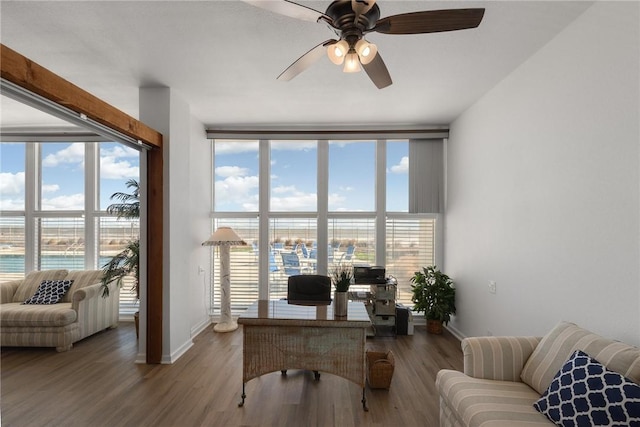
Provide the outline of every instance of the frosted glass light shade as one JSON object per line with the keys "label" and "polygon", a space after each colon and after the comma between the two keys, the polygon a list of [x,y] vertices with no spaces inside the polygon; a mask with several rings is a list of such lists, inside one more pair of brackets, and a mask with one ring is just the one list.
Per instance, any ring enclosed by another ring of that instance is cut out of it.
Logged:
{"label": "frosted glass light shade", "polygon": [[355,45],[355,49],[360,59],[360,62],[365,65],[370,63],[375,57],[377,53],[377,46],[374,44],[369,42],[364,39],[360,39]]}
{"label": "frosted glass light shade", "polygon": [[353,52],[348,53],[345,60],[343,71],[347,73],[357,72],[361,71],[360,62],[358,55],[355,51],[351,51]]}
{"label": "frosted glass light shade", "polygon": [[333,63],[337,65],[341,65],[344,61],[346,56],[349,49],[348,43],[344,40],[340,40],[340,41],[331,45],[327,49],[327,54],[329,58]]}

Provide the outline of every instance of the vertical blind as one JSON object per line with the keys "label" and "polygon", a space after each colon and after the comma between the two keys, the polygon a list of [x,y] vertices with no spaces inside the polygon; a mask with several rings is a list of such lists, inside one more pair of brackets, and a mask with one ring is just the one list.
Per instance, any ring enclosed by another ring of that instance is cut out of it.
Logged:
{"label": "vertical blind", "polygon": [[409,212],[414,213],[442,213],[444,205],[444,165],[443,157],[444,149],[442,140],[410,140],[409,145]]}

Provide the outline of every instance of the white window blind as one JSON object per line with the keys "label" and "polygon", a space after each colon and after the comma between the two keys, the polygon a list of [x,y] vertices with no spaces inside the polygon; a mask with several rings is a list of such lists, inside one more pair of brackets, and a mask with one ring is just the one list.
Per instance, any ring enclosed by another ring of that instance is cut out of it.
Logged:
{"label": "white window blind", "polygon": [[[139,239],[139,219],[118,219],[114,217],[102,217],[98,219],[98,238],[96,239],[98,247],[98,263],[97,268],[101,269],[105,264],[111,260],[113,256],[119,253],[133,240]],[[120,305],[119,309],[121,315],[132,315],[139,310],[139,303],[134,289],[135,281],[134,277],[128,277],[123,280],[123,285],[120,291]]]}
{"label": "white window blind", "polygon": [[[259,255],[258,226],[258,219],[254,218],[225,218],[214,221],[214,230],[221,226],[229,226],[246,242],[248,246],[231,246],[230,251],[230,274],[231,306],[232,312],[241,312],[258,299],[258,259]],[[213,272],[209,295],[210,305],[210,314],[219,313],[220,305],[220,252],[215,246],[211,246]]]}
{"label": "white window blind", "polygon": [[397,301],[408,306],[414,305],[411,301],[411,284],[410,279],[416,271],[421,271],[422,267],[435,264],[435,244],[436,218],[397,218],[389,217],[386,222],[386,275],[392,275],[397,279],[398,287]]}
{"label": "white window blind", "polygon": [[19,279],[24,277],[25,273],[25,238],[24,217],[2,217],[0,220],[0,281],[6,281]]}

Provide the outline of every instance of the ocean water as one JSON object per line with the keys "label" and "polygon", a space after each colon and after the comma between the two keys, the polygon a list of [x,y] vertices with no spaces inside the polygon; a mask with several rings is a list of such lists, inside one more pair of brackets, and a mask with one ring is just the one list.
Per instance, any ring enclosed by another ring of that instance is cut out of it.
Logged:
{"label": "ocean water", "polygon": [[[36,270],[55,269],[82,270],[85,268],[83,255],[45,255],[40,258],[40,265]],[[24,273],[25,264],[24,255],[18,254],[0,254],[0,273]],[[112,258],[109,256],[100,256],[98,266],[100,268]]]}

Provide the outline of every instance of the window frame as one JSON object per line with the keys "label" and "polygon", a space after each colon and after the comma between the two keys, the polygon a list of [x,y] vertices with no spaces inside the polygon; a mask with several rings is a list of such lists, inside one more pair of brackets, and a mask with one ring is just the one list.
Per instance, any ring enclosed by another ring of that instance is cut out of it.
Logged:
{"label": "window frame", "polygon": [[[72,218],[80,218],[83,222],[84,256],[83,269],[99,269],[100,247],[100,229],[98,224],[101,218],[113,218],[100,208],[99,200],[100,186],[100,151],[101,143],[116,143],[126,145],[118,141],[109,141],[102,138],[83,140],[73,137],[66,140],[57,137],[50,141],[44,139],[36,141],[32,138],[14,138],[10,141],[0,141],[0,145],[5,142],[21,142],[25,144],[25,203],[24,210],[6,210],[0,211],[0,218],[24,218],[24,273],[6,274],[2,275],[9,280],[23,278],[27,273],[37,269],[39,257],[43,256],[40,252],[41,244],[36,227],[39,220]],[[84,209],[66,210],[42,210],[42,146],[49,143],[80,143],[84,144],[84,170],[83,174],[84,184]],[[121,294],[120,309],[120,319],[132,318],[139,305],[139,301],[134,302],[125,289]],[[140,151],[139,164],[142,168],[144,157]],[[138,221],[138,234],[142,232]]]}
{"label": "window frame", "polygon": [[[317,274],[327,274],[328,262],[327,246],[329,242],[328,224],[331,219],[374,219],[376,242],[385,242],[376,246],[375,265],[386,265],[386,226],[387,218],[429,218],[435,220],[434,253],[434,265],[442,264],[443,256],[443,213],[423,214],[414,214],[406,212],[386,212],[386,170],[387,166],[386,153],[387,142],[396,141],[403,138],[393,133],[382,139],[379,134],[374,140],[375,144],[375,210],[366,212],[352,211],[328,211],[329,140],[362,140],[368,138],[361,136],[332,135],[322,134],[317,140],[312,134],[305,137],[317,142],[317,187],[317,212],[286,212],[269,210],[270,182],[270,140],[283,140],[283,134],[277,133],[272,135],[262,133],[259,137],[259,212],[215,212],[215,166],[212,169],[211,178],[213,182],[210,218],[212,222],[212,232],[215,228],[216,221],[228,218],[259,217],[259,252],[258,256],[259,282],[259,299],[269,299],[269,221],[273,218],[317,218],[317,245],[318,255]],[[235,139],[239,141],[245,139],[256,140],[256,134],[247,134],[247,138],[225,135],[224,140]],[[211,141],[211,156],[215,165],[215,135],[208,134]],[[441,140],[446,143],[447,131],[428,138]],[[215,284],[214,266],[212,265],[211,290]],[[291,133],[291,139],[302,139],[299,134]],[[424,139],[424,135],[418,135]]]}

